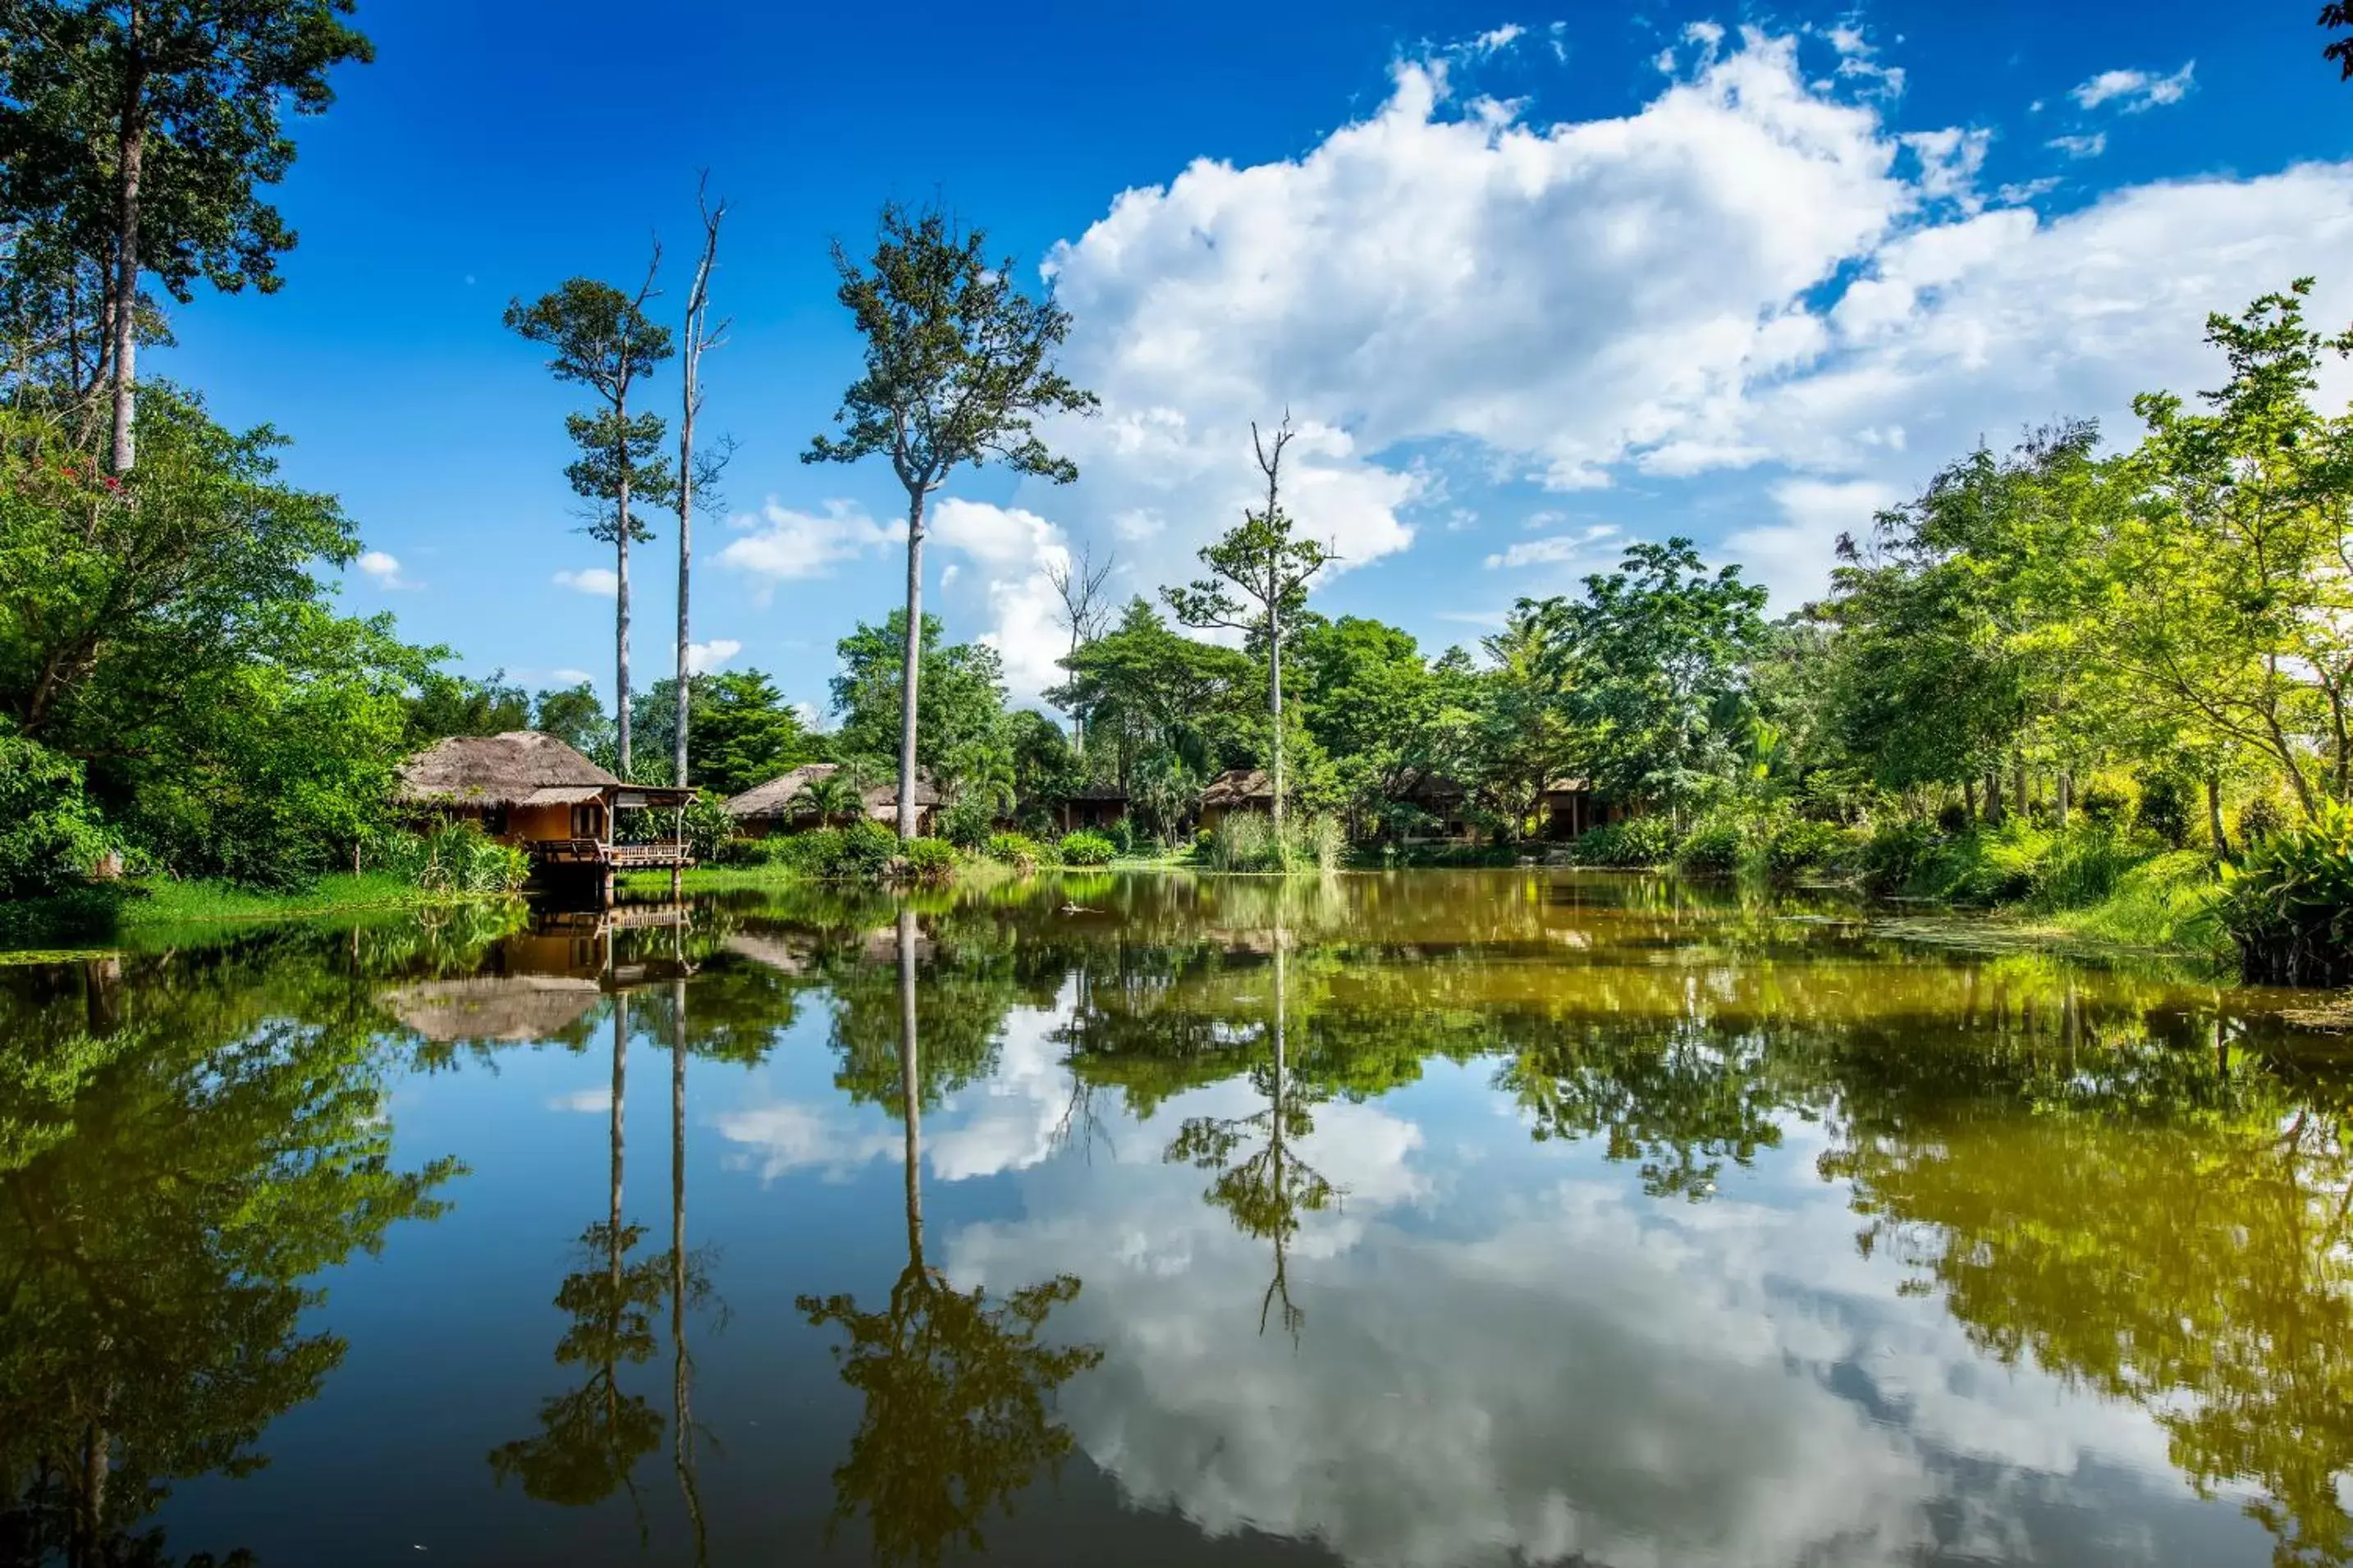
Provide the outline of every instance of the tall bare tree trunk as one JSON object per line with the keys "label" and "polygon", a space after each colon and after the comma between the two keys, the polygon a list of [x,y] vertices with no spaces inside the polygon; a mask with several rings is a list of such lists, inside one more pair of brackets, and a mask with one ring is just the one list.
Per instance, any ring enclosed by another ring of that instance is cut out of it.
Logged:
{"label": "tall bare tree trunk", "polygon": [[2063,832],[2069,827],[2072,805],[2072,773],[2063,767],[2057,771],[2055,787],[2056,820],[2058,828]]}
{"label": "tall bare tree trunk", "polygon": [[691,521],[696,474],[694,450],[696,423],[703,397],[699,376],[701,357],[713,341],[706,324],[710,280],[726,207],[723,198],[714,211],[707,200],[707,171],[697,197],[703,227],[703,243],[690,288],[685,314],[681,360],[681,404],[677,483],[679,570],[677,613],[673,785],[682,788],[690,786],[689,763],[691,629],[690,609]]}
{"label": "tall bare tree trunk", "polygon": [[617,498],[617,599],[616,620],[617,651],[617,772],[624,781],[633,778],[632,759],[629,655],[630,595],[629,562],[630,516],[629,457],[627,447],[626,395],[616,401],[616,414],[623,433],[617,454],[618,473]]}
{"label": "tall bare tree trunk", "polygon": [[689,786],[688,753],[690,713],[690,668],[691,626],[690,612],[694,380],[691,365],[687,370],[687,403],[681,417],[678,484],[678,562],[673,785],[681,789]]}
{"label": "tall bare tree trunk", "polygon": [[918,689],[922,632],[922,545],[924,529],[924,489],[910,486],[906,587],[906,622],[902,669],[902,719],[896,826],[901,839],[916,837],[916,757],[918,725]]}
{"label": "tall bare tree trunk", "polygon": [[134,0],[128,7],[125,75],[118,123],[118,200],[114,289],[116,299],[112,321],[112,468],[118,475],[130,473],[134,465],[136,309],[140,267],[140,219],[145,119],[143,94],[146,70],[142,35],[142,5]]}
{"label": "tall bare tree trunk", "polygon": [[1273,730],[1272,745],[1272,818],[1279,840],[1284,819],[1284,780],[1282,698],[1281,668],[1282,635],[1279,609],[1270,605],[1270,679],[1271,710]]}

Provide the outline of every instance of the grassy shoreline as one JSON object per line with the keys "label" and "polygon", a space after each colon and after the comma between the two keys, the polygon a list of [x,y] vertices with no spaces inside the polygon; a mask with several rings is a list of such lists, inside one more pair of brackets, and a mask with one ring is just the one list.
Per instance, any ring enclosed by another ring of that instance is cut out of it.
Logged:
{"label": "grassy shoreline", "polygon": [[84,952],[109,947],[120,937],[182,927],[204,927],[307,920],[324,916],[505,901],[512,894],[465,894],[427,890],[389,873],[340,873],[324,877],[303,890],[282,893],[259,891],[224,883],[159,879],[132,880],[118,889],[91,889],[90,893],[0,905],[0,951],[51,949]]}

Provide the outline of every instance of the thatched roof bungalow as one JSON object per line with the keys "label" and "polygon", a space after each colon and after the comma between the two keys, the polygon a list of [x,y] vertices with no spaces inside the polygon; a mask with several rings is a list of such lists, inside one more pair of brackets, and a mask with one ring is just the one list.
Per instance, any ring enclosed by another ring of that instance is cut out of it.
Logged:
{"label": "thatched roof bungalow", "polygon": [[[723,807],[734,820],[739,836],[760,837],[818,826],[814,811],[798,798],[807,785],[841,772],[841,763],[815,763],[800,765],[727,801]],[[894,825],[899,797],[895,779],[865,787],[860,793],[862,814],[870,819]],[[930,834],[943,797],[928,778],[919,773],[915,794],[918,836]]]}
{"label": "thatched roof bungalow", "polygon": [[692,797],[690,790],[628,784],[561,741],[541,732],[520,731],[488,736],[447,738],[409,759],[400,769],[394,801],[417,816],[472,820],[491,837],[524,848],[543,864],[670,867],[685,864],[684,845],[668,839],[657,844],[615,844],[615,816],[620,810],[681,807]]}
{"label": "thatched roof bungalow", "polygon": [[1215,831],[1227,816],[1237,812],[1272,813],[1275,791],[1270,775],[1262,769],[1234,769],[1217,775],[1203,789],[1199,802],[1199,826],[1206,831]]}

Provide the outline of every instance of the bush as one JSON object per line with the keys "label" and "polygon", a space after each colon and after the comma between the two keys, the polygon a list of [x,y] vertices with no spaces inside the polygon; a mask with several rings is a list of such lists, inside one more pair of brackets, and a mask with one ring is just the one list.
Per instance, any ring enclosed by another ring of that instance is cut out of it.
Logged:
{"label": "bush", "polygon": [[2279,832],[2288,819],[2276,800],[2268,795],[2260,795],[2248,802],[2240,816],[2240,831],[2251,845],[2264,839]]}
{"label": "bush", "polygon": [[1058,856],[1065,866],[1092,867],[1108,865],[1116,856],[1116,847],[1111,839],[1103,835],[1091,830],[1079,830],[1065,836],[1058,845]]}
{"label": "bush", "polygon": [[959,857],[956,847],[944,839],[934,837],[919,837],[904,841],[901,846],[897,864],[901,873],[906,879],[931,884],[941,884],[952,879]]}
{"label": "bush", "polygon": [[840,828],[827,830],[837,837],[823,858],[811,868],[812,873],[827,880],[876,882],[883,880],[892,861],[900,854],[901,843],[892,829],[878,822],[863,819]]}
{"label": "bush", "polygon": [[987,802],[977,796],[966,795],[950,805],[940,818],[940,834],[951,846],[966,850],[979,850],[989,838],[994,829],[995,815]]}
{"label": "bush", "polygon": [[688,804],[684,815],[685,835],[691,850],[698,863],[710,864],[720,858],[723,847],[732,840],[735,821],[724,809],[721,798],[708,792],[698,792]]}
{"label": "bush", "polygon": [[399,831],[377,837],[368,856],[378,868],[404,879],[424,890],[465,894],[504,893],[519,889],[528,879],[531,868],[528,855],[520,848],[491,838],[473,821],[450,821],[424,835]]}
{"label": "bush", "polygon": [[0,900],[30,899],[79,888],[91,869],[114,848],[113,839],[84,796],[81,764],[28,739],[0,731]]}
{"label": "bush", "polygon": [[1672,846],[1672,824],[1665,816],[1644,816],[1591,828],[1570,846],[1569,856],[1577,864],[1604,867],[1653,867],[1669,861]]}
{"label": "bush", "polygon": [[[2092,823],[2103,826],[2121,826],[2135,815],[2134,802],[2126,791],[2104,780],[2094,780],[2084,788],[2076,804],[2082,815]],[[2175,809],[2179,815],[2175,825],[2177,832],[2187,832],[2186,803],[2180,800],[2177,785]],[[2158,831],[2144,809],[2139,814],[2141,825],[2153,832]],[[2178,845],[2178,838],[2167,838],[2168,843]]]}
{"label": "bush", "polygon": [[[2189,830],[2190,806],[2189,791],[2176,775],[2160,773],[2145,776],[2140,782],[2140,798],[2136,817],[2140,826],[2177,849],[2185,844]],[[2091,800],[2088,795],[2085,803],[2087,816],[2092,814]]]}
{"label": "bush", "polygon": [[2240,954],[2243,975],[2249,982],[2298,985],[2343,986],[2353,983],[2353,810],[2330,802],[2313,823],[2253,837],[2241,865],[2221,868],[2222,893],[2216,912]]}
{"label": "bush", "polygon": [[1000,832],[990,835],[982,849],[987,858],[1007,865],[1025,873],[1035,869],[1044,857],[1042,847],[1034,839],[1019,832]]}
{"label": "bush", "polygon": [[1763,847],[1763,866],[1767,875],[1779,880],[1810,872],[1825,872],[1844,869],[1858,849],[1858,836],[1833,824],[1803,817],[1789,817],[1776,824],[1766,837]]}
{"label": "bush", "polygon": [[1675,847],[1672,860],[1683,871],[1700,874],[1728,875],[1738,869],[1743,857],[1745,837],[1740,823],[1725,818],[1713,818],[1698,824]]}
{"label": "bush", "polygon": [[1881,823],[1863,842],[1860,857],[1866,886],[1874,892],[1885,894],[1900,892],[1917,882],[1944,842],[1936,824],[1918,818],[1891,818]]}

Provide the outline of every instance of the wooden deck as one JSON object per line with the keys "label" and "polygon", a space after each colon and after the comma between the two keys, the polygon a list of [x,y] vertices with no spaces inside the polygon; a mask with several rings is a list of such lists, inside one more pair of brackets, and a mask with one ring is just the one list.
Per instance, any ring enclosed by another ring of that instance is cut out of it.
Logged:
{"label": "wooden deck", "polygon": [[638,844],[612,844],[598,839],[573,839],[533,840],[528,847],[534,861],[542,867],[611,870],[682,868],[695,864],[691,847],[682,841]]}

